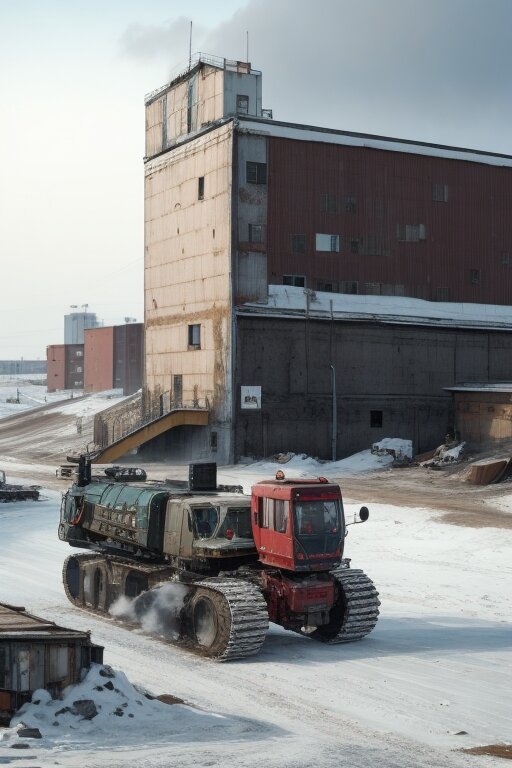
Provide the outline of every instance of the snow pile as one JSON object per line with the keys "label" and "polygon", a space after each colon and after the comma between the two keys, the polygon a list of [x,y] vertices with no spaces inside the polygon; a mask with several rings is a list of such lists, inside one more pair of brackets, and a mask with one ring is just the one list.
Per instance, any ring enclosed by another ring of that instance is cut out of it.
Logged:
{"label": "snow pile", "polygon": [[[172,696],[164,695],[162,701],[131,684],[124,673],[105,665],[93,664],[83,681],[64,690],[61,699],[52,699],[47,690],[41,689],[35,691],[30,702],[21,707],[12,719],[8,729],[0,729],[0,745],[9,746],[23,738],[23,728],[38,729],[43,740],[31,741],[31,746],[51,747],[58,743],[71,747],[86,743],[105,743],[105,748],[116,742],[123,743],[141,741],[146,742],[150,733],[152,741],[165,741],[176,734],[210,727],[225,719],[221,716],[202,713],[183,704]],[[169,702],[179,702],[170,707]]]}
{"label": "snow pile", "polygon": [[413,454],[412,449],[412,441],[410,440],[398,438],[385,438],[380,441],[373,444],[372,447],[372,453],[383,454],[388,453],[393,456],[394,455],[397,459],[407,457],[405,458],[412,459]]}

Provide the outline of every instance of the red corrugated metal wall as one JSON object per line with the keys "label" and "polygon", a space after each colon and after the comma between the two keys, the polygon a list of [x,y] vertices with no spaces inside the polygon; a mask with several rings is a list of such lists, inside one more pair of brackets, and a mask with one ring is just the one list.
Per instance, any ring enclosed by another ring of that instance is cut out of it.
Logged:
{"label": "red corrugated metal wall", "polygon": [[[267,246],[269,283],[281,283],[284,275],[305,275],[307,287],[322,290],[327,283],[332,290],[404,295],[433,300],[510,304],[512,300],[512,168],[427,156],[270,137],[268,141],[268,197]],[[317,252],[316,233],[339,235],[339,252]],[[292,235],[305,235],[304,253],[293,253]],[[397,238],[422,236],[413,225],[423,225],[425,238],[416,241]]]}

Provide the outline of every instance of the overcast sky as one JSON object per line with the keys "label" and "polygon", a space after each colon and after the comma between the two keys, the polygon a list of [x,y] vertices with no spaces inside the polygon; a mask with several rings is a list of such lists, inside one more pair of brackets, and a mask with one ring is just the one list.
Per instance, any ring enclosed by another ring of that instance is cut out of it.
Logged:
{"label": "overcast sky", "polygon": [[0,359],[45,358],[47,344],[63,343],[63,317],[73,305],[85,305],[107,324],[121,323],[126,316],[143,320],[143,206],[144,94],[166,83],[176,67],[188,60],[189,26],[193,21],[192,50],[245,60],[249,33],[249,60],[263,72],[263,107],[272,108],[275,119],[512,154],[512,0],[233,0],[164,0],[0,0],[0,77],[2,112],[0,123]]}

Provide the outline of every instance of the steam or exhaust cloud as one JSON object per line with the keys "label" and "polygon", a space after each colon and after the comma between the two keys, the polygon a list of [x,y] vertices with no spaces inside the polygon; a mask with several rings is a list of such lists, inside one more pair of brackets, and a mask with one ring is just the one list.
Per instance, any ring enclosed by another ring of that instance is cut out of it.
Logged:
{"label": "steam or exhaust cloud", "polygon": [[433,0],[427,3],[422,0],[319,0],[315,3],[293,0],[253,0],[230,19],[209,33],[205,41],[206,50],[231,58],[246,59],[246,30],[249,34],[249,59],[255,67],[263,70],[264,107],[273,108],[275,119],[484,149],[512,153],[509,125],[512,120],[512,47],[509,42],[512,25],[512,2],[508,0]]}
{"label": "steam or exhaust cloud", "polygon": [[112,616],[128,621],[140,624],[145,631],[163,636],[174,640],[178,638],[180,631],[179,613],[183,606],[185,597],[189,591],[188,587],[181,584],[169,583],[144,593],[133,599],[122,596],[110,607],[109,611]]}
{"label": "steam or exhaust cloud", "polygon": [[[120,38],[121,53],[135,59],[144,60],[156,58],[162,58],[166,61],[177,61],[189,47],[190,35],[190,19],[180,17],[172,21],[166,22],[159,25],[130,24]],[[192,41],[196,48],[203,40],[205,31],[203,27],[194,23],[192,31]]]}

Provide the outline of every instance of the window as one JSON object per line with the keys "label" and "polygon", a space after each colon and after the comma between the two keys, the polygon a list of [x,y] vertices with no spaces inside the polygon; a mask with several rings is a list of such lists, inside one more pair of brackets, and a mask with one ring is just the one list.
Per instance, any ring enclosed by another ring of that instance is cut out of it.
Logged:
{"label": "window", "polygon": [[350,250],[352,254],[358,254],[360,249],[360,240],[357,238],[352,238],[350,241]]}
{"label": "window", "polygon": [[328,234],[316,233],[316,251],[325,252],[339,252],[340,248],[340,236],[335,234]]}
{"label": "window", "polygon": [[297,254],[304,254],[306,251],[306,238],[305,234],[295,234],[291,236],[292,240],[292,253]]}
{"label": "window", "polygon": [[81,366],[77,366],[76,369],[76,373],[82,373],[83,371],[82,367]]}
{"label": "window", "polygon": [[471,284],[478,285],[480,282],[480,270],[478,269],[471,269],[470,272],[470,280]]}
{"label": "window", "polygon": [[188,326],[188,344],[189,348],[193,348],[198,349],[201,345],[201,328],[200,324],[193,324]]}
{"label": "window", "polygon": [[259,243],[259,244],[263,243],[263,225],[259,224],[249,224],[249,242],[254,243]]}
{"label": "window", "polygon": [[260,498],[261,509],[260,522],[260,527],[265,528],[270,528],[270,522],[273,509],[271,505],[272,500],[267,498]]}
{"label": "window", "polygon": [[340,292],[342,293],[356,295],[358,294],[358,281],[342,281],[340,285]]}
{"label": "window", "polygon": [[247,161],[246,164],[246,179],[247,183],[262,184],[267,184],[267,168],[266,163]]}
{"label": "window", "polygon": [[212,431],[210,434],[210,449],[213,451],[217,451],[218,445],[218,435],[217,431]]}
{"label": "window", "polygon": [[204,200],[204,176],[198,178],[198,200]]}
{"label": "window", "polygon": [[236,100],[236,108],[237,114],[245,115],[249,115],[249,97],[246,95],[237,95]]}
{"label": "window", "polygon": [[333,213],[337,213],[336,194],[331,194],[325,193],[321,195],[321,212]]}
{"label": "window", "polygon": [[440,286],[435,288],[435,300],[441,302],[445,301],[449,301],[449,288],[446,286]]}
{"label": "window", "polygon": [[355,197],[349,196],[344,198],[344,208],[345,212],[350,213],[357,213],[357,201]]}
{"label": "window", "polygon": [[301,287],[305,287],[305,276],[301,275],[283,275],[282,281],[283,285],[287,285]]}
{"label": "window", "polygon": [[382,428],[383,424],[383,414],[382,410],[370,410],[370,428]]}
{"label": "window", "polygon": [[285,533],[287,528],[288,518],[288,503],[284,500],[274,500],[274,527],[277,532]]}
{"label": "window", "polygon": [[338,292],[338,282],[330,280],[320,280],[320,279],[316,281],[316,290],[324,292],[329,292],[334,293]]}
{"label": "window", "polygon": [[399,241],[416,242],[425,240],[425,224],[397,224],[397,238]]}
{"label": "window", "polygon": [[[386,245],[381,236],[375,235],[368,235],[365,239],[364,244],[364,248],[362,250],[366,255],[371,256],[385,256],[387,251],[386,250]],[[362,240],[359,244],[363,245]]]}
{"label": "window", "polygon": [[83,355],[83,351],[81,350],[77,350],[75,354],[76,354],[76,357],[82,357]]}
{"label": "window", "polygon": [[440,202],[448,202],[448,185],[446,184],[435,183],[433,186],[433,201]]}
{"label": "window", "polygon": [[501,264],[504,266],[509,266],[512,260],[511,261],[510,255],[508,252],[504,252],[501,256]]}

